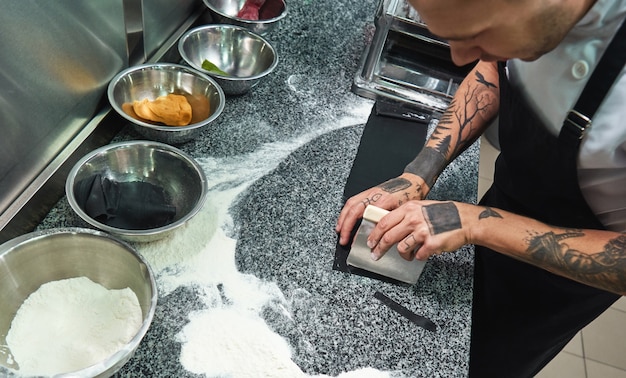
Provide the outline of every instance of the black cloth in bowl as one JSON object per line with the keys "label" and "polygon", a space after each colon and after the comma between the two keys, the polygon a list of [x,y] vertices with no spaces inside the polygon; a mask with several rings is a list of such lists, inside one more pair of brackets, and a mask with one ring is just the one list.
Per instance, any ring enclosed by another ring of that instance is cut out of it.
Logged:
{"label": "black cloth in bowl", "polygon": [[97,221],[112,227],[131,230],[151,229],[161,227],[171,223],[176,214],[176,207],[172,205],[164,189],[156,185],[141,181],[121,182],[115,181],[98,174],[82,180],[76,184],[74,193],[78,204],[88,215]]}

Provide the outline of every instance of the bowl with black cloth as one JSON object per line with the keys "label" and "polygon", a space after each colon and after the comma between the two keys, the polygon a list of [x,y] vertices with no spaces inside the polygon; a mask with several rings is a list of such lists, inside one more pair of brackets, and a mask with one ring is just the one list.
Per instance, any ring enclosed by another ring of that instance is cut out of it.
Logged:
{"label": "bowl with black cloth", "polygon": [[74,166],[68,175],[65,187],[68,202],[76,214],[89,225],[128,241],[145,242],[157,240],[165,237],[187,222],[200,211],[207,197],[207,181],[203,170],[194,159],[182,151],[167,144],[151,141],[130,141],[110,144],[97,149],[83,156]]}

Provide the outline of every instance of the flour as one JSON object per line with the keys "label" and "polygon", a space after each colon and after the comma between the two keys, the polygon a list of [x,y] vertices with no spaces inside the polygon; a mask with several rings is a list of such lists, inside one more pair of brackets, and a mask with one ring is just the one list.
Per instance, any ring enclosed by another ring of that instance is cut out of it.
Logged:
{"label": "flour", "polygon": [[[190,316],[190,324],[184,330],[181,336],[189,340],[184,346],[181,352],[181,361],[191,373],[203,374],[209,377],[221,377],[254,378],[258,377],[271,378],[302,378],[307,377],[291,359],[291,349],[285,340],[271,330],[263,321],[252,313],[240,312],[235,312],[230,309],[217,309],[195,313]],[[388,378],[389,374],[370,368],[367,368],[341,374],[339,378]],[[319,375],[320,378],[329,376]]]}
{"label": "flour", "polygon": [[209,312],[202,312],[190,315],[190,323],[183,331],[182,337],[189,340],[183,347],[181,354],[181,361],[191,373],[204,374],[210,377],[221,376],[229,376],[241,378],[256,377],[279,378],[296,378],[305,376],[301,370],[291,360],[291,350],[286,341],[276,334],[256,315],[243,312],[237,312],[227,309],[216,309]]}
{"label": "flour", "polygon": [[[291,359],[291,348],[287,341],[270,329],[260,315],[264,306],[271,303],[283,308],[289,318],[287,302],[276,283],[261,280],[252,275],[242,273],[237,270],[235,262],[236,240],[229,236],[233,229],[233,222],[228,210],[237,197],[251,184],[275,168],[293,151],[318,136],[331,130],[321,128],[290,141],[269,143],[249,154],[222,158],[202,158],[196,159],[209,178],[209,195],[205,206],[186,226],[177,230],[171,237],[151,243],[144,243],[137,245],[138,252],[146,259],[155,273],[160,295],[167,295],[179,286],[193,286],[195,290],[199,290],[206,309],[189,314],[189,321],[176,337],[181,344],[180,363],[190,372],[211,377],[254,377],[291,378],[308,377]],[[331,123],[331,129],[357,124],[367,118],[372,106],[368,103],[354,116]],[[390,377],[388,373],[369,368],[341,374],[341,378],[359,377],[376,378]]]}
{"label": "flour", "polygon": [[20,366],[19,373],[26,375],[42,375],[47,376],[80,370],[103,360],[114,353],[131,340],[142,325],[142,311],[135,293],[129,288],[118,290],[109,290],[85,277],[79,277],[46,283],[28,297],[18,310],[6,337],[7,344],[16,362]]}

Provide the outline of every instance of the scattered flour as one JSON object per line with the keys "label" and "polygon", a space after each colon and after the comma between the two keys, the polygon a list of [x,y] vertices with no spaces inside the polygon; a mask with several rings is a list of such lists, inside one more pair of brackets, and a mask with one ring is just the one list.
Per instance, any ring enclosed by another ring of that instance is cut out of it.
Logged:
{"label": "scattered flour", "polygon": [[[329,128],[317,130],[290,141],[270,143],[247,155],[219,158],[203,158],[197,159],[209,177],[209,198],[200,213],[170,237],[154,242],[137,245],[138,250],[150,264],[156,276],[160,295],[166,295],[181,286],[192,286],[200,290],[207,309],[189,314],[189,321],[177,336],[181,344],[180,363],[190,372],[211,377],[250,377],[293,378],[308,377],[291,359],[291,348],[287,341],[270,329],[260,315],[262,309],[270,301],[282,307],[288,317],[287,302],[277,285],[237,271],[235,260],[236,240],[227,235],[233,228],[233,222],[228,210],[236,198],[251,184],[272,170],[293,151],[316,137],[331,130],[364,122],[371,111],[371,104],[367,103],[356,111],[354,116],[336,122]],[[340,378],[380,378],[389,377],[389,373],[370,368],[340,374]]]}
{"label": "scattered flour", "polygon": [[142,325],[142,311],[135,293],[129,288],[118,290],[109,290],[85,277],[79,277],[45,283],[28,297],[18,310],[6,337],[7,344],[19,368],[20,374],[49,376],[79,370],[99,362],[116,352],[122,346],[131,340]]}
{"label": "scattered flour", "polygon": [[289,378],[296,378],[305,376],[301,370],[291,360],[291,350],[285,340],[275,333],[255,314],[250,314],[243,312],[237,312],[227,309],[216,309],[209,312],[199,312],[190,317],[190,323],[183,331],[183,336],[189,340],[181,351],[181,361],[191,373],[204,374],[211,377],[220,376],[229,376],[241,378],[261,377],[274,378],[282,377]]}
{"label": "scattered flour", "polygon": [[[181,336],[189,339],[181,353],[181,361],[191,373],[203,374],[209,377],[268,378],[301,378],[308,377],[291,359],[291,349],[287,342],[269,328],[264,321],[254,314],[243,312],[235,312],[230,309],[217,309],[210,311],[197,312],[190,317],[190,323],[184,330]],[[338,378],[389,378],[389,374],[370,368],[366,368],[340,374]],[[318,378],[329,377],[321,374]]]}

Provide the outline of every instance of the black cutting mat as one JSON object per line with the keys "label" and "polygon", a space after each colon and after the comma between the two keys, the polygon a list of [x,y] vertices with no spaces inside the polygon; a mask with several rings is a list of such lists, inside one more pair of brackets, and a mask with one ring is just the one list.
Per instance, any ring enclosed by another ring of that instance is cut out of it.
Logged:
{"label": "black cutting mat", "polygon": [[[405,108],[401,105],[378,100],[369,117],[364,129],[354,162],[347,180],[343,195],[344,201],[352,196],[401,174],[408,163],[412,161],[422,148],[425,143],[430,114],[423,114]],[[407,285],[399,281],[348,265],[346,261],[350,250],[350,246],[342,246],[337,241],[333,269],[377,279],[383,281]],[[353,229],[353,237],[360,223]]]}

